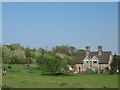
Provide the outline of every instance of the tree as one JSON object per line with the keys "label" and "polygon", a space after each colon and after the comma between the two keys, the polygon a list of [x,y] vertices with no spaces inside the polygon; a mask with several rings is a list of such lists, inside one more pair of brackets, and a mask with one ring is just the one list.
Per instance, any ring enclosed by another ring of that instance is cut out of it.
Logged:
{"label": "tree", "polygon": [[72,68],[75,64],[75,56],[67,56],[63,58],[67,61],[68,65],[71,65]]}
{"label": "tree", "polygon": [[118,69],[120,73],[120,56],[115,54],[114,56],[113,54],[113,60],[110,65],[111,67],[110,72],[111,74],[116,73],[117,68]]}
{"label": "tree", "polygon": [[71,46],[70,47],[70,52],[73,53],[77,51],[77,49],[75,47]]}
{"label": "tree", "polygon": [[39,48],[38,53],[39,51],[42,55],[46,52],[43,48]]}
{"label": "tree", "polygon": [[40,68],[44,73],[53,75],[57,75],[59,73],[63,73],[67,71],[68,69],[67,63],[66,60],[58,56],[51,52],[51,54],[49,51],[49,54],[45,54],[38,57],[37,60],[38,65],[39,63]]}
{"label": "tree", "polygon": [[22,49],[18,49],[14,51],[12,51],[12,56],[10,64],[11,63],[12,65],[12,63],[17,64],[21,64],[25,63],[26,58],[25,53]]}
{"label": "tree", "polygon": [[10,58],[11,57],[11,53],[10,49],[5,46],[2,46],[2,58]]}
{"label": "tree", "polygon": [[2,46],[2,59],[3,63],[7,63],[5,64],[9,63],[12,56],[11,50],[5,46]]}
{"label": "tree", "polygon": [[77,50],[74,52],[73,53],[73,54],[75,57],[77,53],[85,52],[85,50],[84,49],[81,49]]}
{"label": "tree", "polygon": [[25,50],[25,54],[27,58],[30,58],[31,56],[31,52],[30,48],[26,48]]}
{"label": "tree", "polygon": [[67,46],[62,45],[64,46],[57,46],[52,48],[52,51],[55,52],[62,53],[68,55],[72,55],[72,53],[77,49],[75,47],[66,45]]}

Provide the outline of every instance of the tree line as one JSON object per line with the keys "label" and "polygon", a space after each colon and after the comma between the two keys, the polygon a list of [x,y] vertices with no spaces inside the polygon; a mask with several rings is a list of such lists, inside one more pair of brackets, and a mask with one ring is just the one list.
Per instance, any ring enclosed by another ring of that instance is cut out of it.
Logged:
{"label": "tree line", "polygon": [[[68,66],[70,65],[70,66],[74,67],[76,63],[75,62],[76,58],[75,55],[80,52],[84,52],[86,51],[82,49],[78,49],[72,46],[64,45],[60,46],[56,46],[51,49],[53,50],[49,50],[49,51],[42,48],[37,49],[33,48],[33,49],[27,47],[27,48],[24,47],[19,44],[12,44],[10,45],[4,45],[0,46],[0,52],[3,54],[0,54],[1,55],[0,60],[2,60],[2,63],[5,64],[37,64],[40,68],[43,71],[50,74],[53,74],[65,72],[68,70]],[[120,56],[115,54],[114,56],[113,54],[113,60],[111,64],[110,64],[111,66],[110,73],[114,74],[115,73],[116,73],[117,68],[120,72]]]}
{"label": "tree line", "polygon": [[76,47],[66,45],[58,46],[53,47],[51,51],[50,49],[49,51],[42,48],[37,49],[33,48],[33,49],[27,47],[27,48],[24,47],[19,44],[12,44],[10,45],[2,45],[0,49],[1,49],[2,55],[2,63],[5,64],[35,64],[39,65],[41,70],[47,73],[52,74],[60,73],[65,72],[69,69],[68,68],[69,65],[74,66],[75,64],[75,54],[81,52],[85,52],[85,50],[74,48]]}

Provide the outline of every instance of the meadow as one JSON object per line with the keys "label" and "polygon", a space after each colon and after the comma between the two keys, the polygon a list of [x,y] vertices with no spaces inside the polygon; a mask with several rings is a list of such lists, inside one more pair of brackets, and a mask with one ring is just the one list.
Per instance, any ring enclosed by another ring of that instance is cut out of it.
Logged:
{"label": "meadow", "polygon": [[[49,75],[43,75],[37,66],[33,66],[17,65],[11,65],[11,67],[9,67],[9,65],[5,64],[3,66],[4,69],[5,67],[7,70],[7,75],[5,79],[3,76],[2,83],[2,87],[5,88],[118,88],[118,75],[102,74],[81,74],[67,73],[64,75],[55,76]],[[12,69],[8,69],[6,68],[8,68],[8,67]]]}

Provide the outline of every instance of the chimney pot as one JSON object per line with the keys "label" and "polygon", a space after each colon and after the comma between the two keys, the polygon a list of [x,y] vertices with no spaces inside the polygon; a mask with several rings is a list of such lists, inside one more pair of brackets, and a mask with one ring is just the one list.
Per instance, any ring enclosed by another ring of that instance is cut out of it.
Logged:
{"label": "chimney pot", "polygon": [[88,56],[90,52],[90,46],[86,46],[86,55]]}
{"label": "chimney pot", "polygon": [[102,46],[98,46],[98,55],[101,55],[102,53]]}

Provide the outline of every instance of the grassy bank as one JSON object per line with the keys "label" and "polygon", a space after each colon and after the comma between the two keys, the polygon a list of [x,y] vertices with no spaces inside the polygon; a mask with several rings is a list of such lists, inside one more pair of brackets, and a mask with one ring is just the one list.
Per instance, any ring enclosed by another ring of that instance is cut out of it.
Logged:
{"label": "grassy bank", "polygon": [[[14,65],[13,64],[12,69],[8,70],[7,77],[5,78],[3,78],[3,83],[2,81],[3,87],[16,88],[117,88],[118,86],[118,75],[101,74],[72,74],[68,73],[68,75],[57,76],[43,75],[41,73],[38,69],[35,69],[38,67],[32,66],[28,66],[30,67],[23,65]],[[7,68],[7,65],[3,65],[4,68]]]}

